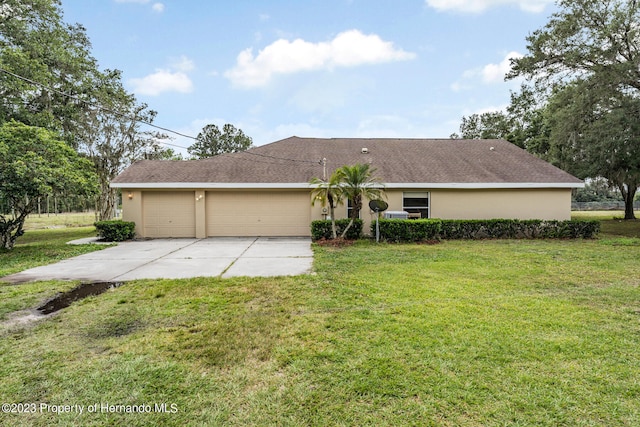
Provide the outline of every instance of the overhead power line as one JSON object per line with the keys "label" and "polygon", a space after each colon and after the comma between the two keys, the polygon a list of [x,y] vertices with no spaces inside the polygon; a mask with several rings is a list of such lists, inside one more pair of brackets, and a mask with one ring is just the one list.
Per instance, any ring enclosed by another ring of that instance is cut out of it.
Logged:
{"label": "overhead power line", "polygon": [[[116,111],[93,102],[82,99],[74,95],[69,94],[54,88],[45,85],[23,76],[14,73],[0,67],[0,72],[3,72],[13,77],[37,86],[45,90],[70,98],[98,109],[120,117],[124,117],[137,122],[145,124],[154,128],[162,130],[180,136],[197,141],[197,138],[160,126],[152,124],[152,123],[137,117],[131,117],[130,115]],[[182,148],[187,148],[177,145],[173,145]]]}
{"label": "overhead power line", "polygon": [[[85,100],[73,95],[48,86],[23,76],[19,75],[0,67],[0,71],[15,78],[39,87],[44,90],[58,94],[88,105],[92,107],[109,113],[119,117],[123,117],[175,135],[196,141],[201,141],[200,139],[168,128],[156,125],[140,118],[105,107],[95,102]],[[294,159],[254,153],[249,151],[243,151],[241,153],[278,160],[315,164],[323,162],[317,161]],[[184,149],[187,149],[187,147],[162,141],[157,141],[162,144]]]}

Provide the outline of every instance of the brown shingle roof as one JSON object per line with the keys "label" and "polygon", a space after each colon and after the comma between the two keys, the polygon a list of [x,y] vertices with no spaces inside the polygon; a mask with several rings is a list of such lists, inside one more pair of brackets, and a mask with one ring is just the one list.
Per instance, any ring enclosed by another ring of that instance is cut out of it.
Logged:
{"label": "brown shingle roof", "polygon": [[[209,159],[182,161],[139,161],[129,167],[112,182],[117,187],[130,184],[195,183],[256,183],[267,184],[306,183],[313,177],[321,178],[323,173],[322,159],[327,158],[327,175],[340,166],[361,163],[369,163],[378,170],[376,174],[384,184],[417,183],[448,184],[559,184],[580,186],[582,181],[504,140],[490,140],[339,138],[329,139],[293,137],[251,149],[245,152],[220,155]],[[367,148],[369,153],[363,153],[363,148]]]}

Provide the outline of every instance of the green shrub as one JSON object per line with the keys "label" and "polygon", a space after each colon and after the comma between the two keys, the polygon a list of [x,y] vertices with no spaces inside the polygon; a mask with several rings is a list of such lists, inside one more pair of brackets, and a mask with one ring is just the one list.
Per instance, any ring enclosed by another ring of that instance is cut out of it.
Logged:
{"label": "green shrub", "polygon": [[[328,239],[332,239],[331,224],[331,220],[317,220],[311,222],[311,230],[312,240]],[[363,221],[360,219],[356,219],[348,231],[345,238],[352,240],[359,239],[362,235]],[[340,219],[335,221],[336,223],[337,234],[339,238],[349,223],[350,219]]]}
{"label": "green shrub", "polygon": [[[566,221],[544,220],[524,220],[502,219],[478,220],[451,220],[429,219],[408,220],[396,219],[379,219],[380,239],[392,242],[415,242],[440,239],[447,240],[476,239],[532,239],[541,238],[570,239],[581,238],[588,239],[596,237],[600,230],[600,222],[596,220],[570,220]],[[331,220],[319,220],[311,223],[312,240],[331,239]],[[347,234],[347,239],[356,239],[361,237],[363,221],[357,220]],[[348,219],[336,220],[338,236],[340,236],[349,221]],[[373,220],[370,229],[372,237],[376,235],[376,224]]]}
{"label": "green shrub", "polygon": [[439,237],[446,240],[461,239],[477,239],[492,238],[496,239],[521,238],[531,239],[540,238],[594,238],[600,230],[600,222],[596,220],[570,220],[566,221],[544,220],[525,220],[493,219],[491,220],[443,220]]}
{"label": "green shrub", "polygon": [[98,235],[102,240],[109,241],[123,241],[133,239],[135,236],[135,223],[118,220],[110,220],[108,221],[99,221],[95,223]]}
{"label": "green shrub", "polygon": [[[430,240],[436,240],[440,232],[441,225],[441,221],[436,219],[400,220],[402,219],[379,219],[380,238],[384,240],[395,242],[414,242]],[[371,235],[376,236],[376,223],[374,220],[371,225]]]}

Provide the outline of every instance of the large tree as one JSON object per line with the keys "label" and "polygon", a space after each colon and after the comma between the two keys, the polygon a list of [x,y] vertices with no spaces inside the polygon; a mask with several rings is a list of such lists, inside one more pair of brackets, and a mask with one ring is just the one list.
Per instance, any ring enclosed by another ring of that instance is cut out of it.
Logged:
{"label": "large tree", "polygon": [[[638,116],[637,106],[640,92],[640,4],[637,0],[558,0],[559,11],[554,13],[545,27],[528,36],[528,54],[521,58],[513,60],[513,68],[508,78],[523,76],[533,83],[532,91],[552,97],[555,118],[550,112],[547,117],[553,121],[553,127],[550,151],[559,162],[593,164],[588,169],[607,178],[619,188],[625,200],[625,219],[634,219],[633,201],[638,185],[637,176],[640,172],[640,166],[636,161],[640,144],[635,138]],[[577,167],[586,173],[588,168]],[[559,100],[568,103],[562,107]],[[582,114],[578,118],[570,114]],[[625,154],[624,160],[619,156]]]}
{"label": "large tree", "polygon": [[238,129],[229,123],[224,125],[222,131],[214,124],[209,124],[198,134],[196,142],[188,148],[189,154],[197,158],[206,158],[225,153],[233,153],[248,150],[252,145],[252,139],[243,133],[242,129]]}
{"label": "large tree", "polygon": [[69,25],[64,22],[59,0],[4,0],[0,5],[0,122],[14,119],[30,125],[43,127],[59,133],[75,149],[92,160],[99,182],[100,192],[96,201],[98,219],[110,219],[113,215],[117,197],[116,191],[110,188],[110,181],[130,163],[141,158],[164,157],[169,154],[160,145],[166,136],[156,132],[142,130],[142,124],[152,122],[156,114],[125,90],[118,70],[100,70],[95,59],[90,55],[91,45],[84,28],[79,24]]}
{"label": "large tree", "polygon": [[0,69],[0,118],[0,123],[11,119],[63,133],[65,140],[69,140],[81,113],[88,105],[78,100],[93,91],[94,74],[98,72],[97,62],[90,54],[91,46],[85,30],[80,24],[70,25],[64,22],[60,2],[56,0],[3,0],[0,6]]}
{"label": "large tree", "polygon": [[0,198],[9,205],[9,212],[0,212],[0,248],[12,249],[16,241],[24,232],[23,226],[28,215],[37,209],[39,198],[49,195],[59,195],[68,192],[75,194],[90,194],[95,188],[90,163],[81,157],[54,133],[45,129],[28,126],[14,121],[10,121],[0,125]]}
{"label": "large tree", "polygon": [[120,172],[134,161],[164,151],[159,145],[168,137],[161,133],[141,129],[143,123],[152,123],[157,113],[149,109],[147,105],[137,103],[135,97],[127,92],[122,85],[119,71],[109,71],[103,74],[103,78],[96,82],[93,104],[99,106],[86,110],[82,122],[75,135],[75,144],[78,150],[89,158],[93,163],[98,179],[100,190],[96,205],[99,220],[107,220],[113,218],[117,202],[117,190],[110,187],[110,183]]}
{"label": "large tree", "polygon": [[459,131],[461,133],[453,133],[450,138],[457,139],[509,139],[509,135],[511,131],[512,127],[509,116],[505,113],[500,111],[473,114],[469,116],[463,116]]}
{"label": "large tree", "polygon": [[549,119],[551,131],[550,144],[554,156],[560,164],[576,175],[584,177],[603,177],[618,188],[625,202],[625,219],[635,219],[633,204],[636,192],[640,185],[640,105],[640,98],[620,91],[615,87],[602,86],[597,82],[579,80],[558,91],[549,100]]}
{"label": "large tree", "polygon": [[496,111],[462,117],[459,133],[455,133],[450,136],[454,139],[504,139],[536,155],[548,160],[549,142],[549,130],[546,118],[545,100],[541,100],[529,87],[523,86],[521,92],[511,94],[511,102],[505,111]]}

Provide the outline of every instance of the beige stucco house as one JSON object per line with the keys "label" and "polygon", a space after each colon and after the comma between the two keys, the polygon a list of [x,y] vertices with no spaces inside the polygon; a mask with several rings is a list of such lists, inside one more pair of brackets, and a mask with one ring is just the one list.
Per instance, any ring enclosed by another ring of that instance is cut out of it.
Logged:
{"label": "beige stucco house", "polygon": [[[326,212],[319,203],[312,207],[310,178],[329,176],[338,166],[368,163],[377,170],[376,175],[384,184],[389,211],[406,211],[413,217],[453,219],[480,219],[503,218],[569,220],[571,212],[571,189],[584,186],[582,181],[504,140],[396,139],[367,139],[347,138],[325,139],[292,137],[239,153],[225,154],[207,159],[183,161],[139,161],[130,166],[112,182],[112,187],[122,189],[123,220],[135,221],[138,237],[281,236],[310,236],[310,221],[326,218]],[[367,232],[375,215],[366,208],[361,214]],[[336,216],[347,218],[347,205],[338,208]]]}

